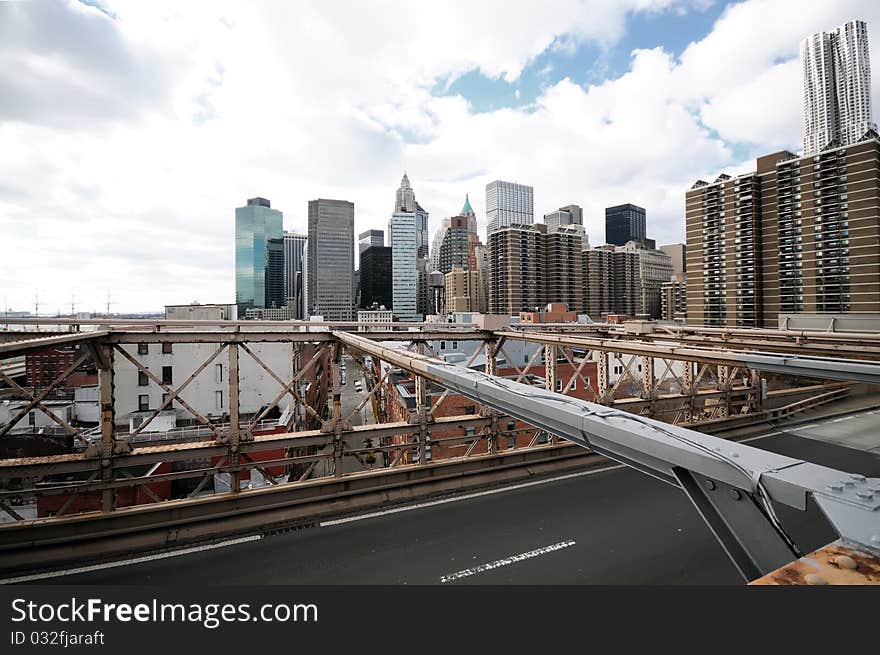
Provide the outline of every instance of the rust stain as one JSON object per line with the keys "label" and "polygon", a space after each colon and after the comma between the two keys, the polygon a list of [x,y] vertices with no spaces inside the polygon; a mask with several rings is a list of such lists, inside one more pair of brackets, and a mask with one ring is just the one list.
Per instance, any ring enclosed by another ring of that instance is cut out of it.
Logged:
{"label": "rust stain", "polygon": [[880,585],[880,554],[855,549],[836,541],[750,583],[753,585]]}

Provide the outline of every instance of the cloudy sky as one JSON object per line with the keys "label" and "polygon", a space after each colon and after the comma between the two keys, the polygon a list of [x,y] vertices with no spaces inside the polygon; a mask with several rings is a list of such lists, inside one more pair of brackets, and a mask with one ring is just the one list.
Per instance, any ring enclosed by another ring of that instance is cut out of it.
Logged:
{"label": "cloudy sky", "polygon": [[421,3],[388,0],[340,2],[41,1],[0,3],[0,302],[13,309],[32,310],[38,292],[41,312],[69,311],[73,297],[78,311],[104,310],[109,289],[115,311],[156,310],[173,303],[234,301],[234,208],[253,195],[265,196],[284,213],[285,230],[305,231],[307,200],[322,197],[354,201],[356,230],[386,227],[402,172],[406,168],[420,203],[431,213],[432,233],[443,217],[457,214],[468,192],[484,232],[485,183],[500,178],[533,185],[537,217],[564,204],[581,204],[592,244],[604,242],[603,207],[630,201],[648,208],[648,234],[664,244],[683,240],[684,192],[694,180],[749,169],[755,156],[784,148],[801,149],[801,79],[797,51],[801,37],[857,18],[868,21],[876,79],[880,63],[880,4],[872,0],[750,0],[730,4],[708,0],[470,0]]}

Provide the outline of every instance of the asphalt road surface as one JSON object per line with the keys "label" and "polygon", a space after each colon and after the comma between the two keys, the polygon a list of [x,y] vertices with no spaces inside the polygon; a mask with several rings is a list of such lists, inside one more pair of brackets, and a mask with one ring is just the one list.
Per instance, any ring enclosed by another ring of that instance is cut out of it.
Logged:
{"label": "asphalt road surface", "polygon": [[[427,584],[742,584],[742,579],[681,491],[623,466],[603,471],[581,471],[523,485],[493,488],[424,503],[415,509],[383,508],[371,516],[362,516],[198,552],[46,579],[43,583],[62,584]],[[875,454],[783,433],[749,442],[755,446],[870,476],[880,476],[880,458]],[[788,529],[805,551],[826,544],[836,536],[815,508],[805,513],[781,507],[780,516]]]}

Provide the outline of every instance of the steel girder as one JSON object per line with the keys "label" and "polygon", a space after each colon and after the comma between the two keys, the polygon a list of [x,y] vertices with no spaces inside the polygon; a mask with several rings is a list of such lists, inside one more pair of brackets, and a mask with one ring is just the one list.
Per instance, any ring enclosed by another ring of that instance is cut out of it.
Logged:
{"label": "steel girder", "polygon": [[[778,502],[805,511],[809,497],[815,501],[844,541],[880,555],[880,479],[870,479],[737,443],[497,377],[377,343],[357,335],[338,332],[334,335],[349,347],[376,356],[503,413],[560,436],[685,490],[746,579],[769,572],[796,557],[796,548],[777,519],[771,503]],[[750,509],[731,509],[730,503],[713,498],[707,484],[729,486]]]}

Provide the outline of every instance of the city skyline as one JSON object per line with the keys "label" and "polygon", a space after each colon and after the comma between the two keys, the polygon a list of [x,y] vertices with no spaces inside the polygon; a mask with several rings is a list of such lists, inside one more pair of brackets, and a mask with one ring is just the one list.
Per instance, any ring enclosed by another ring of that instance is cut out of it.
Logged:
{"label": "city skyline", "polygon": [[[366,17],[333,15],[336,10],[303,9],[314,24],[336,24],[352,45],[326,64],[335,74],[371,52],[377,59],[334,92],[312,71],[266,57],[267,49],[248,55],[231,43],[245,35],[275,43],[293,19],[281,8],[254,22],[247,10],[179,8],[178,22],[162,33],[163,9],[103,3],[2,3],[0,30],[6,44],[0,69],[0,146],[9,154],[0,165],[0,229],[4,235],[4,304],[14,310],[33,310],[35,291],[44,310],[68,309],[73,295],[79,311],[103,310],[109,286],[114,311],[156,310],[169,303],[234,301],[231,209],[247,197],[264,196],[285,213],[284,230],[306,232],[306,203],[313,198],[347,198],[357,205],[355,233],[386,224],[388,191],[405,168],[418,185],[420,202],[431,211],[430,233],[460,208],[462,196],[469,193],[484,238],[486,218],[483,189],[493,179],[518,180],[535,188],[534,212],[540,216],[570,202],[581,206],[590,243],[603,244],[602,210],[625,201],[645,206],[651,215],[650,235],[660,243],[684,242],[683,190],[707,171],[745,172],[759,154],[783,148],[801,150],[802,83],[798,47],[803,38],[857,18],[873,29],[880,10],[869,2],[815,3],[806,11],[793,11],[793,3],[660,3],[649,12],[626,6],[545,12],[536,4],[493,33],[479,54],[420,48],[420,58],[392,68],[391,52],[355,36]],[[328,100],[320,115],[286,114],[285,87],[305,85]],[[63,37],[46,46],[37,38],[41,30],[93,34],[86,49]],[[462,21],[422,18],[442,42],[461,27]],[[455,39],[476,40],[488,15],[479,14]],[[334,158],[302,157],[324,143],[333,146]],[[184,34],[201,33],[199,48],[186,48]],[[50,265],[32,266],[37,242]],[[65,64],[56,70],[37,65],[41,58]],[[260,64],[267,69],[252,82],[242,83]],[[533,45],[523,45],[523,33],[540,35]],[[351,92],[364,99],[349,112]],[[738,70],[718,64],[738,57]],[[295,84],[270,84],[272,74]],[[254,110],[250,94],[265,96]]]}

